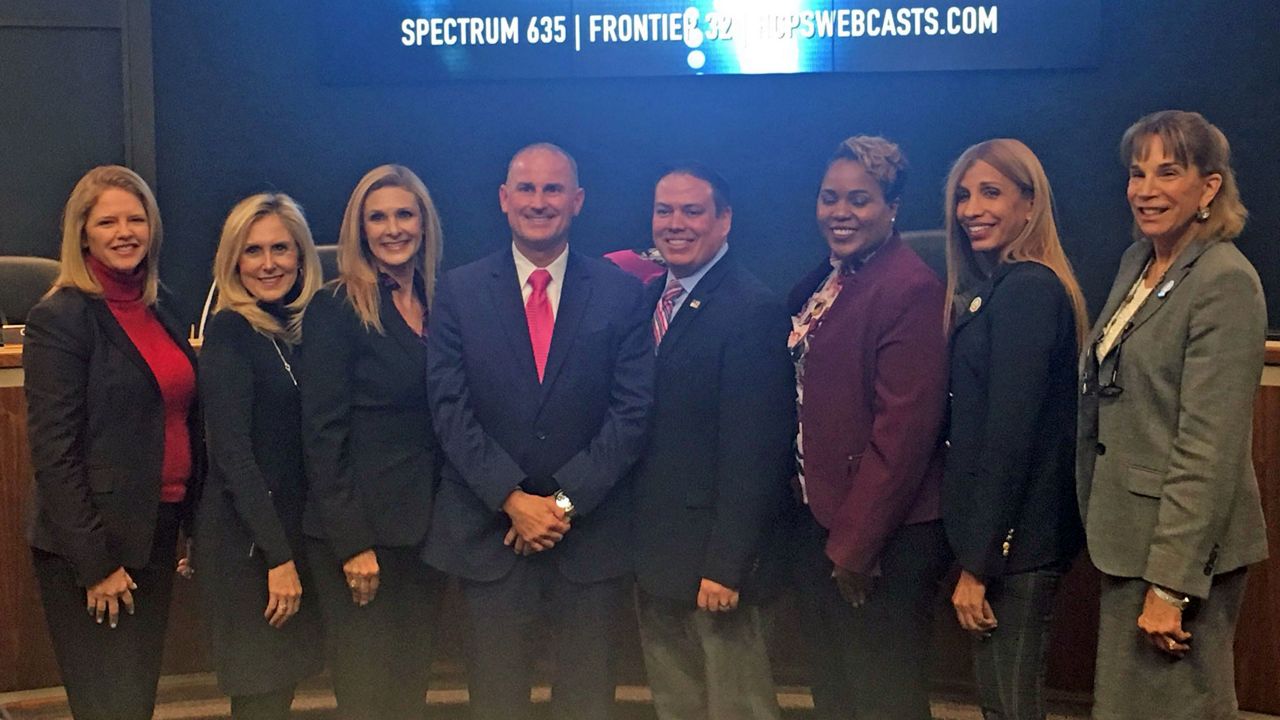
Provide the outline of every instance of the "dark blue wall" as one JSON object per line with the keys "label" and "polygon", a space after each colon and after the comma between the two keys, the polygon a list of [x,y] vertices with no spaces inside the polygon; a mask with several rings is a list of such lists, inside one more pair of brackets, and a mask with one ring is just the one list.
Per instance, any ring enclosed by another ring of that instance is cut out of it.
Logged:
{"label": "dark blue wall", "polygon": [[813,222],[814,193],[827,155],[838,141],[851,133],[882,133],[900,142],[914,165],[898,221],[903,229],[938,227],[942,223],[941,184],[950,162],[969,144],[995,136],[1018,136],[1040,154],[1054,187],[1066,244],[1094,313],[1103,300],[1130,234],[1124,174],[1115,149],[1124,128],[1146,112],[1172,107],[1199,110],[1222,128],[1234,144],[1238,176],[1252,218],[1241,245],[1268,285],[1271,325],[1280,326],[1280,102],[1276,69],[1280,65],[1280,4],[1269,0],[1210,3],[1199,0],[1110,0],[1104,1],[1100,65],[1093,70],[509,81],[421,85],[379,75],[363,86],[335,86],[321,78],[316,17],[325,3],[155,1],[153,5],[158,174],[158,193],[168,230],[163,273],[194,316],[203,295],[221,221],[237,198],[270,187],[292,193],[306,208],[318,241],[333,242],[349,190],[365,170],[384,161],[413,166],[430,188],[444,217],[447,267],[479,257],[510,240],[495,194],[511,152],[527,142],[549,138],[577,155],[588,200],[573,232],[575,246],[592,254],[646,242],[653,173],[665,161],[693,157],[721,168],[735,189],[735,229],[731,242],[769,284],[783,291],[824,252]]}

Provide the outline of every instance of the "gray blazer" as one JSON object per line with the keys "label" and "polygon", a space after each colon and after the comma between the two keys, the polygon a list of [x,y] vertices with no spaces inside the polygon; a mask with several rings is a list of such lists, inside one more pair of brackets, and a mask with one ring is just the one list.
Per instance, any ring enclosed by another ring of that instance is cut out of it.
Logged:
{"label": "gray blazer", "polygon": [[1107,302],[1085,344],[1080,364],[1081,386],[1077,446],[1077,491],[1091,557],[1098,569],[1112,576],[1138,578],[1196,597],[1207,598],[1213,576],[1259,561],[1267,557],[1267,539],[1251,455],[1252,408],[1263,365],[1266,313],[1261,285],[1255,270],[1232,243],[1201,239],[1184,249],[1132,319],[1099,367],[1093,349],[1105,326],[1152,255],[1152,242],[1143,238],[1126,251]]}

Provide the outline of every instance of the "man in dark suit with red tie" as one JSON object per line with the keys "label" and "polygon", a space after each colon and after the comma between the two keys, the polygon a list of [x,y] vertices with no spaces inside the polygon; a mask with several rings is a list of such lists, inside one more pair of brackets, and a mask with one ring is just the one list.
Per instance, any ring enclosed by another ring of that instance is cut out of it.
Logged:
{"label": "man in dark suit with red tie", "polygon": [[792,324],[783,303],[739,263],[727,240],[733,218],[728,186],[718,172],[690,163],[668,171],[656,184],[652,220],[654,242],[667,264],[667,272],[650,282],[648,297],[658,349],[652,439],[636,470],[636,565],[640,632],[655,709],[662,720],[777,720],[779,713],[763,631],[767,621],[761,603],[771,597],[778,578],[778,519],[788,499],[795,430],[795,375],[786,342]]}
{"label": "man in dark suit with red tie", "polygon": [[602,720],[611,716],[614,692],[610,630],[625,602],[630,570],[630,491],[624,479],[643,447],[652,395],[653,349],[649,315],[640,283],[608,262],[576,254],[568,249],[569,227],[585,200],[573,159],[562,148],[541,142],[518,151],[512,160],[498,198],[512,230],[512,246],[445,274],[438,285],[429,327],[428,392],[435,425],[446,459],[423,557],[428,563],[459,576],[474,635],[469,672],[470,701],[474,718],[504,720],[529,716],[530,675],[535,659],[545,653],[537,626],[549,621],[555,662],[551,712],[556,719]]}

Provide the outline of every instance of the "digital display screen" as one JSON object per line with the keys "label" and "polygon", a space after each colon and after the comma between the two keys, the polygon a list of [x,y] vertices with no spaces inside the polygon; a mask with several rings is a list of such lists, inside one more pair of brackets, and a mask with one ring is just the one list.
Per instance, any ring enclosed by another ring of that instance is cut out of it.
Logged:
{"label": "digital display screen", "polygon": [[988,2],[867,2],[856,0],[460,0],[371,1],[332,8],[322,19],[326,70],[339,82],[367,82],[370,66],[406,79],[419,80],[751,74],[1092,67],[1097,63],[1102,0],[992,0]]}

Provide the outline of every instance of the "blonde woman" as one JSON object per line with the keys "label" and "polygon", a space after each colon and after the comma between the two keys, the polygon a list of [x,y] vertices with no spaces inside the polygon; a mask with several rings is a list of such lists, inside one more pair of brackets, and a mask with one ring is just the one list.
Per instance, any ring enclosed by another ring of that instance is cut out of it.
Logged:
{"label": "blonde woman", "polygon": [[304,318],[304,361],[300,365],[309,491],[304,528],[329,636],[330,664],[340,711],[350,717],[390,720],[422,717],[432,631],[442,579],[418,559],[436,488],[437,446],[426,401],[426,326],[441,250],[441,226],[425,185],[406,167],[385,164],[368,172],[352,191],[339,236],[339,279],[316,294]]}
{"label": "blonde woman", "polygon": [[1197,112],[1163,111],[1142,118],[1126,131],[1121,144],[1136,239],[1122,258],[1115,283],[1082,352],[1077,481],[1090,556],[1102,575],[1094,718],[1104,719],[1141,717],[1216,720],[1237,717],[1232,643],[1244,595],[1246,566],[1267,557],[1267,536],[1251,454],[1251,415],[1263,364],[1266,312],[1259,275],[1235,245],[1247,218],[1231,167],[1229,143],[1223,133]]}
{"label": "blonde woman", "polygon": [[201,392],[210,468],[198,514],[195,567],[220,688],[231,697],[232,717],[238,720],[268,720],[287,717],[297,681],[319,671],[322,657],[320,619],[302,543],[302,517],[306,494],[299,393],[294,365],[304,309],[321,284],[321,269],[308,226],[299,206],[286,194],[265,193],[245,198],[233,208],[225,222],[213,270],[220,297],[202,348]]}
{"label": "blonde woman", "polygon": [[154,196],[135,172],[116,165],[90,170],[76,185],[66,205],[62,223],[61,270],[52,291],[29,313],[25,348],[26,390],[35,492],[30,541],[42,601],[72,714],[76,719],[139,720],[151,718],[169,609],[179,526],[187,522],[198,487],[202,450],[197,422],[195,360],[181,324],[169,314],[169,300],[159,288],[157,268],[163,229]]}
{"label": "blonde woman", "polygon": [[944,525],[962,571],[951,598],[959,624],[974,635],[974,666],[984,717],[990,720],[1043,720],[1043,682],[1053,600],[1062,577],[1083,543],[1074,491],[1075,359],[1087,320],[1083,298],[1060,243],[1049,182],[1039,160],[1025,144],[1013,139],[994,139],[969,147],[954,163],[946,183],[948,290],[945,320],[950,331],[950,419],[942,502]]}

